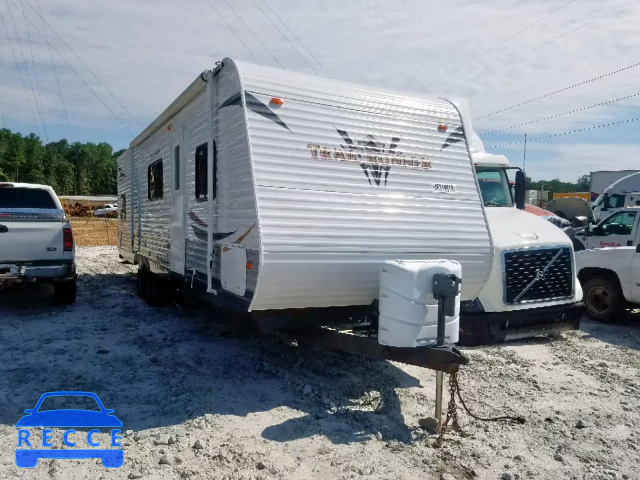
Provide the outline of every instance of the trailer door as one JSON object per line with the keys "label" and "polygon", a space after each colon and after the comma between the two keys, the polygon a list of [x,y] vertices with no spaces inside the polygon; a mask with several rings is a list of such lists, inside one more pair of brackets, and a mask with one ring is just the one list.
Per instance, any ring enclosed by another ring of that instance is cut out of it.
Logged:
{"label": "trailer door", "polygon": [[184,138],[184,128],[180,126],[175,128],[171,136],[172,143],[171,156],[172,154],[171,167],[172,176],[171,183],[171,221],[170,244],[170,265],[171,271],[184,275],[185,271],[185,230],[184,185],[185,181],[184,168],[185,145]]}

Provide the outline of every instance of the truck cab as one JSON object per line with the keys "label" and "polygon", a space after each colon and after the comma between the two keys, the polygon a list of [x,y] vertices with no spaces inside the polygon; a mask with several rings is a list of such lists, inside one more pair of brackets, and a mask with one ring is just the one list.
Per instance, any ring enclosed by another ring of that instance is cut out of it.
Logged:
{"label": "truck cab", "polygon": [[[550,333],[577,328],[584,311],[582,303],[582,290],[576,276],[573,244],[563,231],[548,221],[524,211],[524,180],[512,190],[509,179],[509,173],[512,169],[506,156],[487,153],[476,133],[469,141],[472,160],[475,168],[494,249],[493,266],[484,287],[473,302],[463,302],[461,318],[461,337],[470,338],[464,332],[474,332],[475,339],[464,341],[467,345],[524,338],[541,333]],[[519,178],[525,178],[522,171]]]}
{"label": "truck cab", "polygon": [[600,194],[593,204],[593,214],[596,222],[603,220],[612,214],[624,209],[631,207],[640,207],[640,173],[634,173],[616,181],[606,188],[602,194]]}
{"label": "truck cab", "polygon": [[640,207],[620,209],[607,217],[599,223],[587,227],[577,232],[574,236],[574,245],[577,250],[611,247],[633,246],[640,243]]}

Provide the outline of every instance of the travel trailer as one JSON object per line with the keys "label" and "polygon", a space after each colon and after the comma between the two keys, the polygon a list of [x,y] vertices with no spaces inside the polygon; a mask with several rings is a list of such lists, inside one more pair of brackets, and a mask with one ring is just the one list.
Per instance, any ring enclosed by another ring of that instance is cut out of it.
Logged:
{"label": "travel trailer", "polygon": [[[326,307],[371,307],[379,296],[381,267],[386,260],[449,260],[460,263],[462,273],[460,343],[476,344],[577,327],[581,314],[582,289],[576,279],[571,240],[553,224],[516,208],[508,177],[506,156],[488,154],[472,127],[470,112],[464,102],[425,95],[403,93],[227,60],[201,75],[138,137],[118,160],[119,244],[121,257],[139,265],[138,292],[152,304],[162,300],[161,279],[170,281],[176,289],[200,291],[214,303],[290,327],[321,315]],[[525,177],[520,171],[516,188],[519,207],[524,208]]]}

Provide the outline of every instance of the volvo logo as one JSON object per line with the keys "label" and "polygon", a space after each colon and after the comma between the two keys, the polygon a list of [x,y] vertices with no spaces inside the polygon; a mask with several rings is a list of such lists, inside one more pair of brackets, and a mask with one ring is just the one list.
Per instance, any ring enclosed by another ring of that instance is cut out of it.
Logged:
{"label": "volvo logo", "polygon": [[537,270],[536,273],[536,280],[541,281],[539,280],[544,280],[545,278],[546,273],[545,270]]}

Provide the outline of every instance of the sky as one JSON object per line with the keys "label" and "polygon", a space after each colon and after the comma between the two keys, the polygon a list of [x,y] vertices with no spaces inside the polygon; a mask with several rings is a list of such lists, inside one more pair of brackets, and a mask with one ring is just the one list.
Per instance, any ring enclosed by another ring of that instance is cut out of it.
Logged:
{"label": "sky", "polygon": [[[569,182],[593,170],[640,169],[640,121],[624,122],[640,117],[640,63],[640,7],[638,0],[475,0],[440,2],[428,0],[264,0],[112,0],[105,2],[78,0],[7,0],[0,2],[0,126],[25,134],[36,133],[45,141],[108,141],[116,150],[124,148],[184,90],[199,73],[226,57],[391,89],[467,99],[475,118],[474,126],[490,152],[506,154],[514,165],[523,166],[523,138],[527,134],[526,171],[534,180],[558,178]],[[559,134],[589,128],[582,133]]]}

